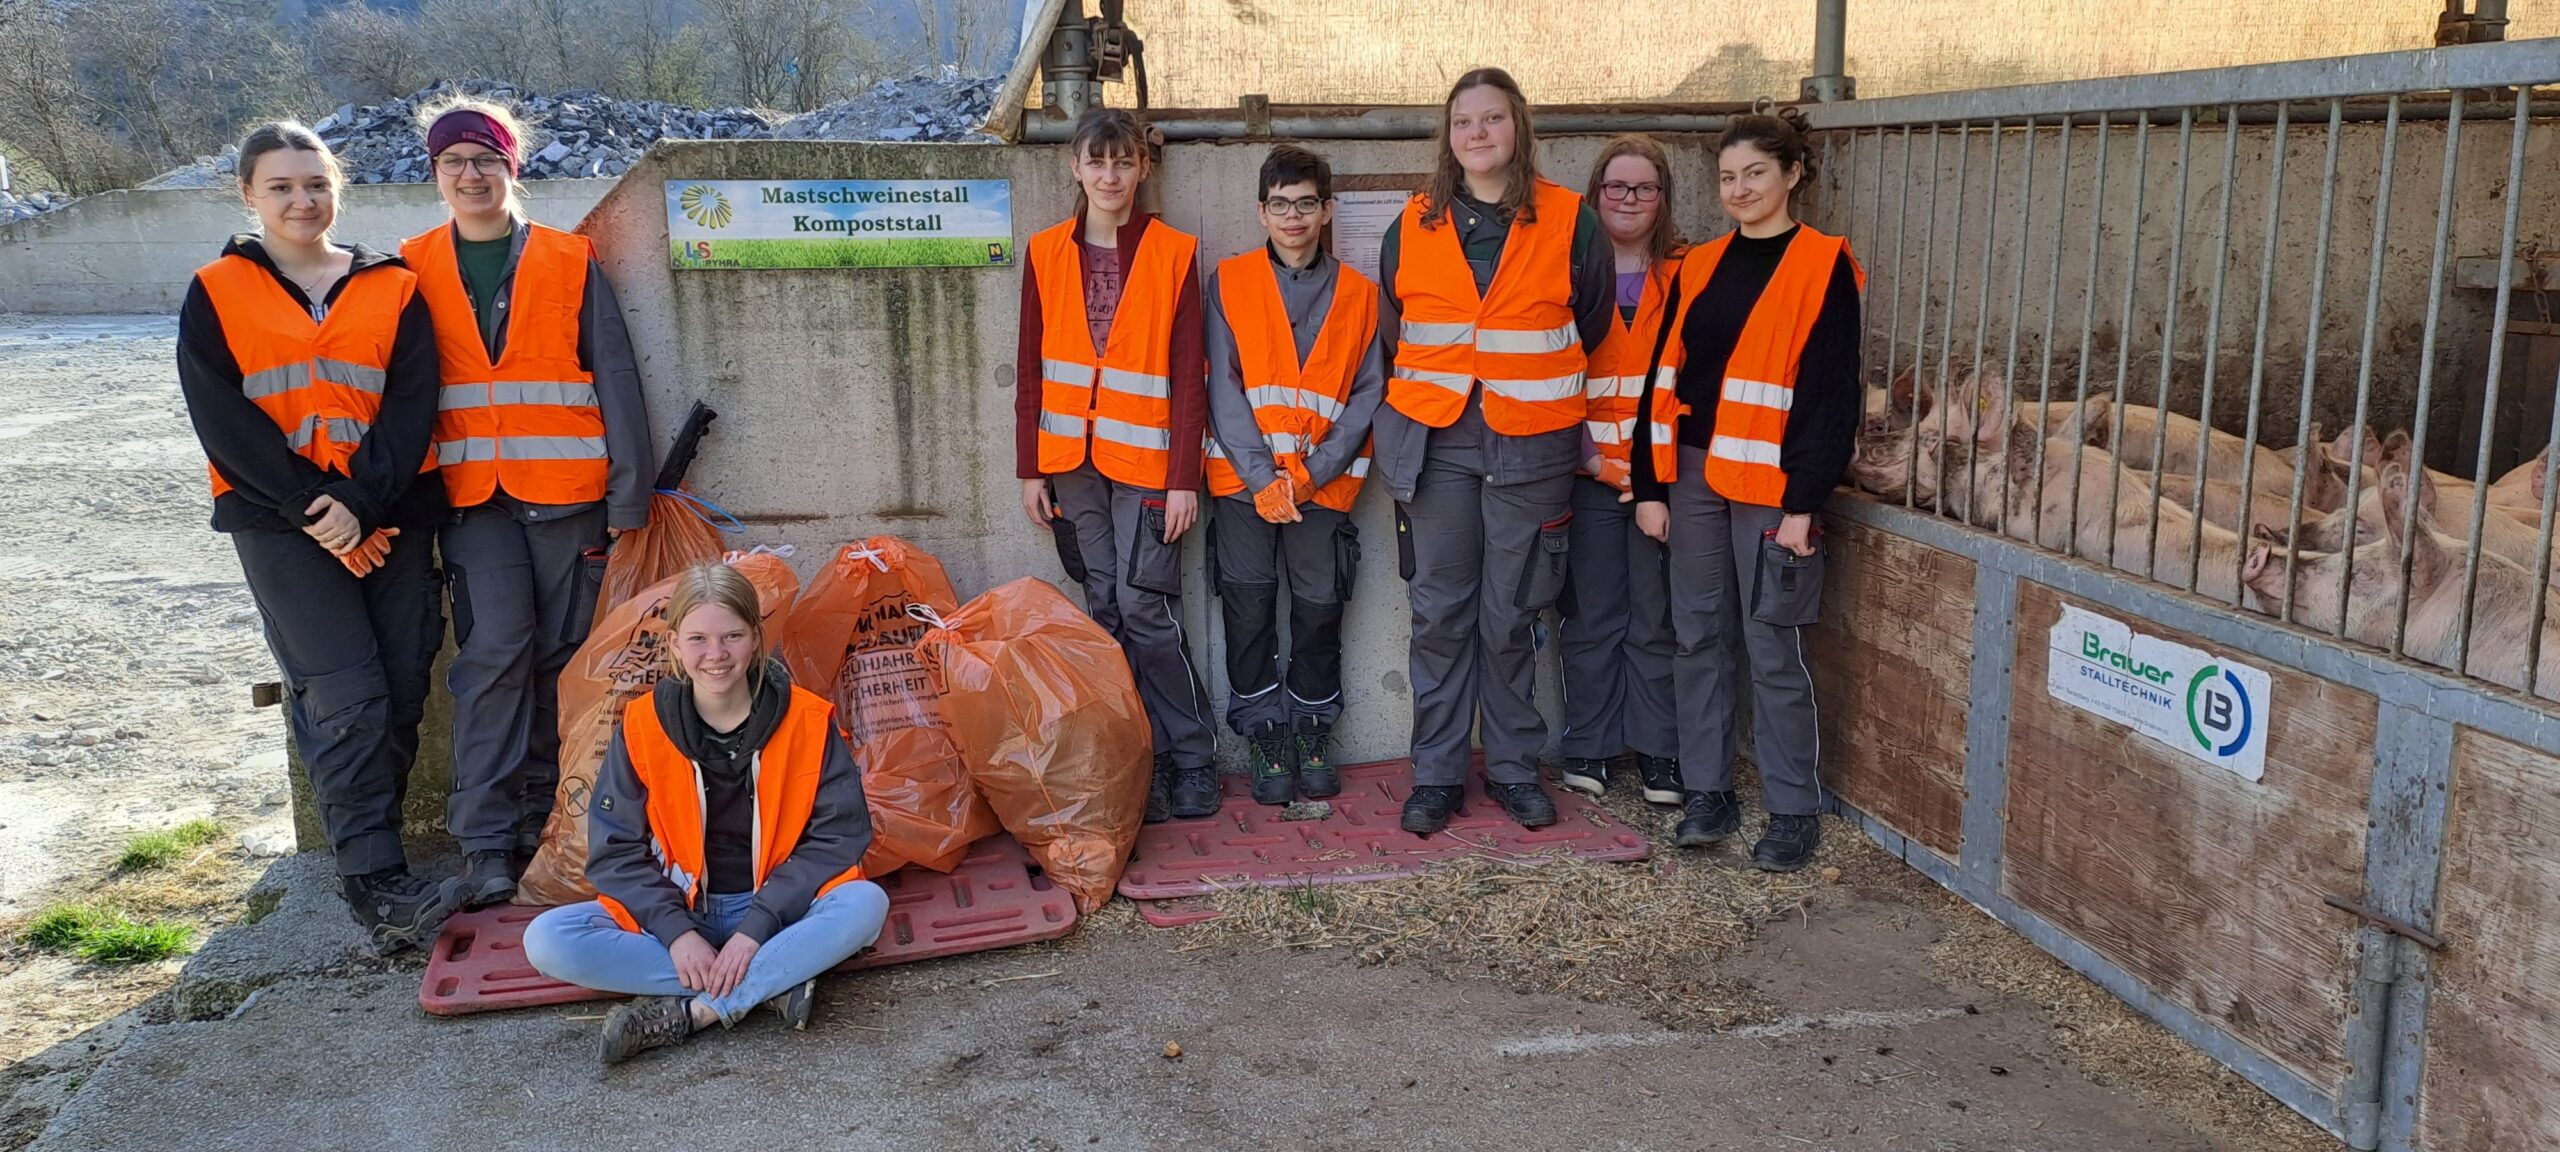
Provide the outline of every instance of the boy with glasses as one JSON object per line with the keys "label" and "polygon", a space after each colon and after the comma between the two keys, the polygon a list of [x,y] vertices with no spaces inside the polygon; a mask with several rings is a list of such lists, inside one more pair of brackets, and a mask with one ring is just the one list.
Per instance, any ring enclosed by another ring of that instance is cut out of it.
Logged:
{"label": "boy with glasses", "polygon": [[[1210,493],[1217,498],[1211,528],[1212,581],[1222,601],[1229,679],[1228,723],[1248,741],[1254,798],[1267,806],[1336,795],[1341,788],[1325,744],[1341,709],[1341,622],[1360,548],[1348,512],[1369,469],[1369,428],[1385,392],[1386,349],[1378,334],[1378,292],[1369,279],[1337,261],[1322,245],[1334,212],[1329,164],[1305,148],[1281,145],[1260,168],[1258,212],[1268,243],[1219,264],[1205,295],[1211,433],[1206,470]],[[1290,648],[1284,672],[1277,629],[1284,573],[1290,614]]]}

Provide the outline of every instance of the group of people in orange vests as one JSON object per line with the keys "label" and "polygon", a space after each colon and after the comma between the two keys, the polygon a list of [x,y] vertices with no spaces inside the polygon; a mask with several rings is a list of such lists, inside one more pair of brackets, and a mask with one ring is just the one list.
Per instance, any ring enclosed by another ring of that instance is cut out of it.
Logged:
{"label": "group of people in orange vests", "polygon": [[[1558,819],[1537,761],[1548,735],[1532,689],[1540,616],[1561,618],[1563,786],[1601,796],[1617,771],[1677,815],[1675,843],[1704,847],[1743,829],[1734,778],[1740,680],[1750,677],[1765,825],[1749,860],[1772,871],[1803,868],[1819,844],[1819,729],[1804,632],[1819,612],[1824,547],[1816,517],[1846,469],[1859,416],[1859,270],[1843,243],[1794,219],[1812,164],[1800,126],[1780,116],[1737,116],[1715,145],[1720,204],[1733,230],[1691,247],[1674,224],[1674,170],[1661,144],[1638,135],[1608,141],[1580,193],[1540,176],[1529,102],[1506,72],[1479,68],[1451,88],[1432,174],[1384,237],[1376,269],[1347,268],[1325,246],[1335,209],[1330,165],[1305,147],[1272,148],[1254,191],[1267,243],[1202,268],[1197,241],[1139,207],[1156,158],[1145,123],[1123,109],[1086,112],[1067,147],[1077,211],[1031,238],[1023,271],[1016,400],[1022,505],[1127,655],[1155,740],[1147,820],[1210,816],[1221,802],[1210,706],[1180,627],[1181,537],[1204,523],[1226,639],[1229,726],[1247,741],[1253,799],[1271,805],[1340,792],[1328,737],[1343,708],[1342,622],[1361,551],[1349,511],[1374,470],[1394,498],[1398,562],[1411,599],[1412,785],[1401,826],[1433,836],[1459,811],[1478,743],[1487,797],[1529,828]],[[556,680],[587,631],[612,538],[647,524],[652,443],[628,333],[587,239],[530,222],[515,197],[524,131],[503,107],[456,97],[422,115],[424,142],[451,221],[384,253],[331,239],[343,174],[323,142],[292,122],[260,126],[239,148],[239,191],[260,222],[196,274],[181,312],[178,377],[209,462],[215,526],[232,540],[287,685],[291,732],[312,780],[352,915],[383,951],[425,944],[454,910],[508,900],[549,816],[558,775]],[[768,1007],[805,1026],[817,976],[877,938],[887,899],[858,867],[872,832],[857,767],[825,703],[768,656],[752,586],[716,564],[684,574],[670,606],[674,672],[629,708],[590,798],[592,902],[549,910],[527,929],[527,957],[547,975],[638,997],[607,1015],[600,1053],[609,1064]],[[399,835],[401,805],[448,603],[454,636],[455,783],[446,818],[465,855],[459,877],[411,873]]]}

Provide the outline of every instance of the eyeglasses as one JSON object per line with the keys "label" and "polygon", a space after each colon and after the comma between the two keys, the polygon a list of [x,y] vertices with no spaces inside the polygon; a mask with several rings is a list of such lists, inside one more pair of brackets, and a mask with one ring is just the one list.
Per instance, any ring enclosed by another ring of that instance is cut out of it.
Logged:
{"label": "eyeglasses", "polygon": [[1273,197],[1263,202],[1262,206],[1265,212],[1276,217],[1284,217],[1296,215],[1312,215],[1318,212],[1325,200],[1317,197],[1287,198]]}
{"label": "eyeglasses", "polygon": [[437,158],[436,167],[441,174],[449,176],[459,176],[467,169],[481,176],[493,176],[508,172],[508,163],[504,155],[492,154],[464,156],[447,153]]}
{"label": "eyeglasses", "polygon": [[1624,182],[1611,181],[1602,183],[1600,191],[1603,198],[1614,201],[1633,201],[1637,203],[1650,203],[1658,199],[1663,187],[1658,183],[1629,184]]}

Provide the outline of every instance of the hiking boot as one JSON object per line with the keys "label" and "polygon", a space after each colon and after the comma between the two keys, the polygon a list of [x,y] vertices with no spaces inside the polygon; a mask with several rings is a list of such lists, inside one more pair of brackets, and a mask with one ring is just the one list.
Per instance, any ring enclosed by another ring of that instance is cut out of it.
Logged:
{"label": "hiking boot", "polygon": [[1297,759],[1297,776],[1298,796],[1307,799],[1327,799],[1340,794],[1341,788],[1337,772],[1328,755],[1329,730],[1301,727],[1295,735]]}
{"label": "hiking boot", "polygon": [[1507,784],[1487,782],[1487,793],[1499,802],[1509,817],[1524,828],[1536,828],[1556,824],[1558,816],[1553,800],[1534,782]]}
{"label": "hiking boot", "polygon": [[1143,823],[1160,823],[1172,818],[1171,786],[1174,773],[1169,753],[1155,756],[1151,781],[1143,818]]}
{"label": "hiking boot", "polygon": [[1740,811],[1735,793],[1688,791],[1683,798],[1683,814],[1674,831],[1674,845],[1681,847],[1704,847],[1731,837],[1740,830]]}
{"label": "hiking boot", "polygon": [[1253,798],[1257,804],[1273,806],[1285,805],[1292,800],[1295,787],[1296,742],[1286,730],[1273,726],[1261,730],[1248,737],[1248,758]]}
{"label": "hiking boot", "polygon": [[611,1008],[601,1029],[600,1058],[604,1065],[619,1064],[644,1051],[681,1043],[695,1030],[692,1014],[692,998],[680,996],[643,997]]}
{"label": "hiking boot", "polygon": [[1219,772],[1213,764],[1175,770],[1170,789],[1171,816],[1178,819],[1190,819],[1211,816],[1219,811],[1222,801],[1222,783]]}
{"label": "hiking boot", "polygon": [[1560,774],[1560,785],[1598,800],[1606,794],[1610,763],[1604,759],[1582,758],[1567,758]]}
{"label": "hiking boot", "polygon": [[1812,860],[1819,843],[1819,817],[1814,815],[1793,816],[1772,814],[1763,837],[1753,848],[1750,861],[1752,867],[1768,872],[1789,873],[1801,870]]}
{"label": "hiking boot", "polygon": [[765,1006],[773,1008],[793,1030],[806,1031],[814,1001],[815,980],[812,978],[765,1002]]}
{"label": "hiking boot", "polygon": [[461,907],[473,909],[508,902],[516,894],[517,885],[512,852],[496,850],[469,851],[458,885]]}
{"label": "hiking boot", "polygon": [[366,932],[377,955],[388,955],[410,948],[422,947],[435,939],[447,917],[460,907],[458,885],[450,881],[431,881],[408,873],[404,868],[394,868],[359,877],[343,878],[343,891],[354,919]]}
{"label": "hiking boot", "polygon": [[1460,810],[1464,791],[1462,786],[1442,786],[1416,785],[1402,808],[1400,825],[1403,830],[1421,836],[1430,836],[1444,829],[1454,813]]}
{"label": "hiking boot", "polygon": [[1677,805],[1683,803],[1685,791],[1677,758],[1651,756],[1639,754],[1636,759],[1642,783],[1642,798],[1649,802],[1662,805]]}

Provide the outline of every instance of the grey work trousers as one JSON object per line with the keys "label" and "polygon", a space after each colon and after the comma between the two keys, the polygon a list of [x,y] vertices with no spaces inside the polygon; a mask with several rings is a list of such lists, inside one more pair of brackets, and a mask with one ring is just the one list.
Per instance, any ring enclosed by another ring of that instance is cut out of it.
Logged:
{"label": "grey work trousers", "polygon": [[302,531],[245,530],[230,535],[288,690],[288,729],[303,762],[341,876],[359,876],[406,866],[400,836],[401,814],[442,627],[430,533],[419,529],[396,537],[384,564],[360,580]]}
{"label": "grey work trousers", "polygon": [[[1358,552],[1356,530],[1346,513],[1311,504],[1300,506],[1301,522],[1276,525],[1261,519],[1250,497],[1239,495],[1213,500],[1212,556],[1225,636],[1229,689],[1226,721],[1237,734],[1248,736],[1267,728],[1293,728],[1314,733],[1328,732],[1341,713],[1342,619]],[[1284,676],[1278,630],[1284,572],[1289,606],[1290,643]]]}
{"label": "grey work trousers", "polygon": [[1632,503],[1619,503],[1617,489],[1588,476],[1574,477],[1567,591],[1561,605],[1563,756],[1576,759],[1612,759],[1628,749],[1645,756],[1676,758],[1680,749],[1673,702],[1674,637],[1671,629],[1666,548],[1636,528]]}
{"label": "grey work trousers", "polygon": [[1683,783],[1691,791],[1721,792],[1734,790],[1739,682],[1747,667],[1753,689],[1755,753],[1767,811],[1779,815],[1815,815],[1822,806],[1818,709],[1801,627],[1774,627],[1752,617],[1764,536],[1784,519],[1778,508],[1727,501],[1703,481],[1704,450],[1684,444],[1679,450],[1679,472],[1669,492],[1669,566],[1672,617],[1676,642],[1674,665]]}
{"label": "grey work trousers", "polygon": [[553,519],[521,520],[498,501],[457,510],[441,534],[440,549],[450,584],[456,653],[447,670],[454,707],[454,777],[447,818],[449,831],[465,851],[520,851],[534,844],[554,805],[559,779],[558,678],[590,631],[601,580],[601,565],[589,562],[607,543],[605,509],[600,505]]}
{"label": "grey work trousers", "polygon": [[1072,472],[1049,476],[1054,498],[1074,535],[1073,544],[1087,571],[1084,583],[1088,614],[1122,645],[1148,716],[1157,756],[1169,756],[1175,768],[1211,767],[1215,748],[1203,688],[1190,663],[1180,619],[1181,581],[1180,544],[1162,541],[1164,491],[1134,487],[1104,478],[1088,464]]}
{"label": "grey work trousers", "polygon": [[1534,700],[1535,660],[1531,626],[1540,612],[1556,603],[1565,580],[1571,473],[1510,485],[1493,484],[1478,472],[1435,456],[1425,461],[1412,500],[1399,505],[1409,529],[1412,558],[1410,676],[1414,697],[1412,752],[1415,785],[1452,786],[1463,784],[1471,761],[1470,732],[1476,730],[1483,744],[1486,780],[1495,783],[1535,783],[1547,728]]}

